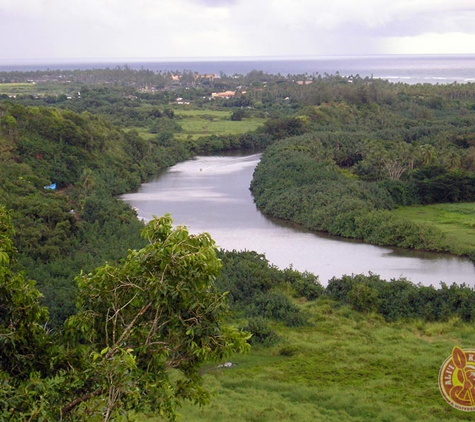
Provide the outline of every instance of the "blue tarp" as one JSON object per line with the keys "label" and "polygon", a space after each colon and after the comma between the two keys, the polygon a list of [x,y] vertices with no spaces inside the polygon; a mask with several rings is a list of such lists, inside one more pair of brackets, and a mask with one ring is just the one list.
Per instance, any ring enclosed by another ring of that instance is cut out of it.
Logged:
{"label": "blue tarp", "polygon": [[53,184],[46,186],[44,186],[44,189],[47,189],[56,190],[56,183],[53,183]]}

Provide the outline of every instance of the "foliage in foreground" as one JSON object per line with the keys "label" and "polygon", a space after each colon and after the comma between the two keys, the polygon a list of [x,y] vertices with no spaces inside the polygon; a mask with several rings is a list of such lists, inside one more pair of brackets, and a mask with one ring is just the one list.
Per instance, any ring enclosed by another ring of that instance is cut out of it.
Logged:
{"label": "foliage in foreground", "polygon": [[207,234],[190,235],[184,227],[173,229],[170,216],[152,220],[142,232],[149,244],[139,251],[131,251],[121,264],[104,266],[77,278],[78,288],[77,313],[66,322],[64,332],[48,333],[44,327],[48,311],[39,305],[39,293],[33,283],[11,269],[14,252],[11,240],[11,227],[4,209],[0,213],[1,220],[0,255],[0,290],[1,294],[0,319],[1,366],[0,389],[3,405],[0,409],[0,419],[14,421],[65,420],[110,420],[126,416],[129,410],[152,411],[174,421],[177,406],[187,399],[199,405],[207,402],[208,394],[203,387],[199,369],[206,361],[223,359],[232,353],[247,350],[246,335],[225,324],[223,320],[227,312],[225,296],[214,289],[213,284],[220,268],[214,242]]}
{"label": "foliage in foreground", "polygon": [[[171,230],[171,221],[168,217],[153,221],[144,232],[150,244],[140,251],[131,251],[123,264],[105,266],[78,278],[79,290],[78,313],[67,321],[64,333],[48,334],[42,324],[48,315],[38,304],[38,293],[33,284],[8,268],[9,226],[5,218],[3,241],[2,290],[4,301],[0,338],[4,345],[2,359],[2,393],[11,407],[3,409],[3,416],[12,420],[58,419],[62,413],[63,420],[109,420],[116,417],[144,419],[146,414],[153,418],[160,414],[174,420],[177,406],[184,402],[205,403],[208,398],[207,390],[218,394],[207,409],[192,411],[186,404],[182,411],[188,421],[227,420],[234,411],[236,420],[349,420],[419,420],[411,411],[422,400],[433,421],[452,416],[452,410],[442,403],[436,385],[438,367],[450,351],[453,340],[450,330],[460,330],[461,346],[475,339],[473,329],[461,321],[475,318],[474,291],[464,286],[444,287],[438,290],[415,285],[405,280],[385,281],[374,275],[345,276],[331,281],[326,289],[319,284],[318,277],[288,269],[282,271],[269,264],[263,255],[252,252],[219,252],[224,267],[215,286],[230,292],[232,308],[239,318],[247,320],[246,330],[253,334],[251,341],[256,347],[249,358],[233,356],[229,375],[205,362],[225,359],[231,352],[246,349],[244,335],[226,326],[221,319],[227,313],[223,295],[212,287],[220,265],[209,235],[192,236],[183,228]],[[235,407],[247,397],[250,405],[241,410]],[[433,341],[440,345],[435,350],[431,346]],[[273,401],[281,403],[278,407],[270,406]],[[205,391],[201,374],[205,374]]]}

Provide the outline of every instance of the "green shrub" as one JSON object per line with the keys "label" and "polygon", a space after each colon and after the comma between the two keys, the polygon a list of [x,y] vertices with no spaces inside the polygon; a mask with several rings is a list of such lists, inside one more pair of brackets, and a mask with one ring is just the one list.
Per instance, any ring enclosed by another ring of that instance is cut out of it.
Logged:
{"label": "green shrub", "polygon": [[278,291],[272,291],[267,294],[260,295],[254,300],[252,312],[255,315],[270,319],[274,319],[282,321],[288,326],[300,326],[305,324],[305,320],[302,316],[298,307],[294,304],[291,301],[286,295]]}
{"label": "green shrub", "polygon": [[303,297],[309,300],[314,300],[321,296],[324,292],[324,287],[320,284],[318,276],[315,275],[308,272],[304,272],[302,273],[292,269],[293,268],[288,268],[283,271],[283,277],[285,282],[289,283],[291,287],[295,290],[295,295],[298,297]]}
{"label": "green shrub", "polygon": [[363,312],[371,312],[377,310],[378,300],[378,292],[367,285],[363,284],[355,284],[352,288],[348,293],[348,300],[350,304],[356,311]]}
{"label": "green shrub", "polygon": [[381,279],[378,275],[370,274],[366,276],[362,274],[349,276],[345,275],[340,278],[335,277],[330,280],[324,294],[342,305],[349,305],[355,310],[361,312],[376,312],[384,317],[385,321],[394,321],[403,319],[420,318],[426,321],[445,321],[452,317],[458,317],[465,322],[475,321],[475,290],[465,285],[458,285],[454,283],[450,287],[442,282],[439,289],[415,284],[405,278],[393,279],[389,282]]}
{"label": "green shrub", "polygon": [[279,342],[279,337],[274,330],[270,327],[268,322],[265,318],[261,317],[257,317],[253,318],[250,318],[246,327],[243,327],[244,330],[253,334],[249,341],[250,344],[255,345],[259,344],[268,347],[273,345]]}

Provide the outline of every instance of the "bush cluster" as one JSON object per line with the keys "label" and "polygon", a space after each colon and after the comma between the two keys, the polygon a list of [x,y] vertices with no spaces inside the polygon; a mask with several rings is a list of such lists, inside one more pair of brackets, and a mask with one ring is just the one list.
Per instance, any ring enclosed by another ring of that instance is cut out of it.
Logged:
{"label": "bush cluster", "polygon": [[439,288],[417,285],[403,278],[386,281],[374,274],[365,275],[361,274],[331,279],[325,291],[326,295],[341,304],[348,304],[354,309],[361,312],[375,312],[381,315],[388,321],[418,318],[428,321],[445,321],[452,317],[458,317],[463,321],[472,323],[475,319],[475,290],[465,285],[452,284],[451,287],[442,282]]}

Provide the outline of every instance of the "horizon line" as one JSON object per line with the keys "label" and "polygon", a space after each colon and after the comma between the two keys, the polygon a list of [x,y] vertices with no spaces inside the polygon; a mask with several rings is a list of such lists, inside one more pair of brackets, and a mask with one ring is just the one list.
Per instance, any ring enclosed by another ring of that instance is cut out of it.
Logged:
{"label": "horizon line", "polygon": [[309,60],[348,58],[367,58],[390,57],[475,57],[475,53],[449,53],[441,54],[425,53],[417,54],[384,53],[380,54],[336,54],[332,55],[328,54],[316,55],[280,55],[258,56],[211,56],[189,57],[85,57],[53,58],[0,58],[0,65],[25,64],[30,63],[34,64],[65,63],[98,63],[137,62],[195,62],[218,61],[266,61],[271,60],[278,61]]}

